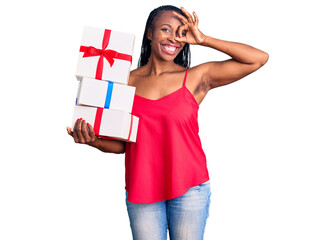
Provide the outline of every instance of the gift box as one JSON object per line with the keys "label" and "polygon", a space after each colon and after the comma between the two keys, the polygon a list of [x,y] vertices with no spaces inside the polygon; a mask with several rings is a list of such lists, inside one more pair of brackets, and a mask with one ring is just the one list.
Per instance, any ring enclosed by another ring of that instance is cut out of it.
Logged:
{"label": "gift box", "polygon": [[92,126],[96,135],[104,138],[109,137],[114,139],[123,140],[129,142],[136,142],[137,131],[139,122],[139,118],[127,112],[113,109],[96,108],[94,107],[81,106],[75,105],[74,112],[72,124],[72,132],[76,121],[78,118],[82,118],[84,120]]}
{"label": "gift box", "polygon": [[86,26],[83,31],[82,40],[79,53],[77,66],[76,75],[79,80],[83,77],[87,77],[101,80],[105,80],[119,83],[127,85],[132,61],[132,57],[134,45],[135,35],[130,33],[114,31],[107,29],[98,28]]}
{"label": "gift box", "polygon": [[76,103],[78,105],[85,105],[104,108],[109,109],[114,109],[124,111],[131,113],[134,99],[135,91],[135,87],[117,83],[83,77],[83,79],[79,82],[77,98]]}

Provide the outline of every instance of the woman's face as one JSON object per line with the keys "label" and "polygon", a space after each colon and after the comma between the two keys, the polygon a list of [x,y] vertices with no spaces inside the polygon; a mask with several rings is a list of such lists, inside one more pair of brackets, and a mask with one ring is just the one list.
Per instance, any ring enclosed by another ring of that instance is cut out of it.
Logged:
{"label": "woman's face", "polygon": [[174,39],[179,37],[177,32],[178,28],[182,23],[178,18],[173,15],[171,11],[163,11],[153,19],[154,28],[152,32],[150,28],[148,31],[148,39],[151,40],[151,53],[156,55],[162,59],[168,61],[173,61],[175,58],[184,47],[185,43],[180,43]]}

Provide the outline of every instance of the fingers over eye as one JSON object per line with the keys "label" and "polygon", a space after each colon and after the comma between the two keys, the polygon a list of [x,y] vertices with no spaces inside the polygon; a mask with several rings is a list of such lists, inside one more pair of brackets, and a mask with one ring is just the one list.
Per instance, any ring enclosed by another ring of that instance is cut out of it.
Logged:
{"label": "fingers over eye", "polygon": [[173,10],[173,14],[184,24],[187,24],[188,23],[188,19],[182,15],[174,11]]}
{"label": "fingers over eye", "polygon": [[197,15],[194,11],[193,13],[193,17],[194,15],[196,25],[198,26],[199,20]]}
{"label": "fingers over eye", "polygon": [[181,7],[181,10],[184,12],[188,19],[188,22],[194,22],[192,15],[187,11],[186,12],[185,8]]}
{"label": "fingers over eye", "polygon": [[182,25],[180,26],[179,26],[177,31],[179,38],[178,40],[181,40],[184,36],[185,38],[188,28],[188,26],[186,25]]}

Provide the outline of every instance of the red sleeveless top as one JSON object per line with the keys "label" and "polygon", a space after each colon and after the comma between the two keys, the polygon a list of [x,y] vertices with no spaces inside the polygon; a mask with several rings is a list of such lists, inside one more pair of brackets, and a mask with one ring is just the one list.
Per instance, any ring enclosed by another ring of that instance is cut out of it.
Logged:
{"label": "red sleeveless top", "polygon": [[139,122],[136,143],[126,142],[125,159],[125,180],[126,184],[125,188],[128,193],[128,201],[135,203],[139,203],[146,204],[176,198],[186,193],[190,188],[208,181],[209,177],[205,154],[203,150],[199,136],[198,115],[199,106],[192,94],[185,85],[188,70],[187,68],[182,87],[168,95],[156,100],[148,99],[135,94],[133,105],[132,114],[139,117]]}

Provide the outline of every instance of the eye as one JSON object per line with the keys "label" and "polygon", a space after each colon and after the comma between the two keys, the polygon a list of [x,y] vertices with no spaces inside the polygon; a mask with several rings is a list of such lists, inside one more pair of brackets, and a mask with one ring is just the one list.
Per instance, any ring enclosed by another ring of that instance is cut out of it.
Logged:
{"label": "eye", "polygon": [[182,34],[184,36],[186,36],[187,32],[188,31],[183,31]]}
{"label": "eye", "polygon": [[169,29],[167,28],[162,28],[161,30],[165,32],[169,32]]}

